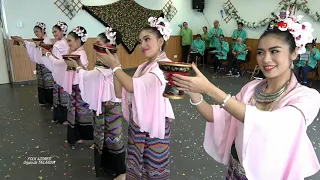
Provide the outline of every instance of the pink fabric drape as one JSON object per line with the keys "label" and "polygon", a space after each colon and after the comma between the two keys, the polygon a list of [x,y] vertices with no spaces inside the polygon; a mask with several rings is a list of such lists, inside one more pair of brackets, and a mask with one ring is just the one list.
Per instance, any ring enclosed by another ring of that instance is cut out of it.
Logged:
{"label": "pink fabric drape", "polygon": [[[41,60],[40,59],[42,54],[42,53],[39,47],[36,47],[36,44],[34,42],[24,41],[25,46],[27,51],[27,53],[29,57],[32,62],[36,63]],[[47,44],[53,44],[52,39],[46,36],[44,38],[44,43]]]}
{"label": "pink fabric drape", "polygon": [[292,80],[289,86],[289,92],[278,104],[272,112],[259,110],[255,106],[251,106],[249,102],[254,92],[254,90],[260,81],[253,81],[244,86],[241,91],[237,94],[236,99],[247,104],[244,123],[237,120],[223,109],[216,105],[212,105],[214,118],[214,122],[206,124],[204,143],[204,147],[207,153],[217,161],[224,164],[228,164],[231,152],[231,147],[234,141],[241,164],[242,163],[248,179],[271,180],[269,179],[294,180],[301,180],[314,174],[319,170],[319,163],[311,142],[306,133],[307,126],[311,124],[318,112],[320,107],[320,94],[315,90],[299,84],[293,75]]}
{"label": "pink fabric drape", "polygon": [[[150,64],[144,63],[138,67],[133,77],[133,84],[132,103],[133,119],[136,124],[140,127],[140,131],[149,133],[150,137],[163,139],[165,132],[165,118],[175,119],[171,104],[168,98],[164,98],[162,94],[164,90],[166,83],[163,73],[159,68],[157,61],[170,61],[166,56],[165,52],[162,52],[157,59]],[[122,97],[123,113],[125,118],[129,121],[129,94],[124,88],[122,92]]]}
{"label": "pink fabric drape", "polygon": [[[78,75],[76,72],[77,71],[66,71],[67,67],[67,65],[62,58],[60,59],[58,59],[52,55],[48,57],[50,58],[42,57],[47,59],[47,61],[51,61],[51,63],[49,64],[53,65],[53,78],[55,79],[56,83],[63,87],[65,91],[69,93],[70,95],[72,92],[72,85],[74,85],[79,84],[79,80]],[[87,68],[89,62],[88,61],[86,53],[83,47],[80,47],[80,48],[70,54],[80,55],[80,62],[83,66]]]}
{"label": "pink fabric drape", "polygon": [[95,67],[94,69],[90,71],[82,70],[79,71],[79,87],[81,91],[81,96],[84,101],[89,104],[89,109],[96,111],[96,114],[98,115],[102,114],[101,107],[102,102],[112,101],[113,102],[121,102],[121,100],[117,98],[116,98],[114,89],[113,78],[113,74],[111,69],[104,69]]}

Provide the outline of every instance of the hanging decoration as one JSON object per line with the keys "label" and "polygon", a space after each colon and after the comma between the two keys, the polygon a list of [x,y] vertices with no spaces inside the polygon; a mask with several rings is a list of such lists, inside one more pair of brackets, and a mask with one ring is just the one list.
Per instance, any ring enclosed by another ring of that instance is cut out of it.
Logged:
{"label": "hanging decoration", "polygon": [[227,10],[225,5],[223,9],[224,10],[220,10],[220,14],[224,17],[222,17],[225,22],[228,23],[232,18],[232,16],[228,13],[228,9],[229,9],[233,9],[236,13],[237,11],[233,5],[230,1],[231,0],[229,0],[224,4],[228,4],[227,5],[228,8]]}
{"label": "hanging decoration", "polygon": [[[299,10],[303,11],[303,12],[312,17],[316,21],[320,21],[320,16],[319,12],[314,12],[309,9],[307,5],[306,6],[307,2],[306,0],[283,0],[278,4],[280,4],[278,8],[267,17],[259,21],[255,22],[249,22],[243,19],[238,15],[238,11],[237,10],[232,3],[228,0],[223,6],[228,16],[234,19],[238,22],[242,22],[246,27],[251,28],[257,28],[265,26],[272,22],[276,21],[278,18],[278,16],[282,10],[287,10],[292,14]],[[224,20],[228,23],[229,21]]]}
{"label": "hanging decoration", "polygon": [[80,1],[81,0],[57,0],[54,3],[70,20],[81,10],[83,5]]}
{"label": "hanging decoration", "polygon": [[148,17],[156,17],[163,16],[163,12],[160,10],[152,10],[144,7],[132,0],[120,0],[118,1],[107,5],[97,6],[83,6],[83,9],[104,25],[107,27],[111,27],[119,31],[122,35],[122,45],[128,52],[130,55],[134,50],[138,43],[138,38],[140,30],[145,26],[148,25]]}
{"label": "hanging decoration", "polygon": [[163,8],[162,11],[167,20],[170,22],[176,14],[177,13],[177,9],[174,6],[171,0],[168,0],[168,1]]}

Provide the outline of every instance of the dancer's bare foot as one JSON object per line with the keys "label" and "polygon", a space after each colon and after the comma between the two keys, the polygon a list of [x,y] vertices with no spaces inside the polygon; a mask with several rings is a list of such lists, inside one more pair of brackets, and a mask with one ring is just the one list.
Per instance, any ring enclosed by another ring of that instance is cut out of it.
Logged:
{"label": "dancer's bare foot", "polygon": [[118,176],[113,180],[125,180],[126,178],[126,174],[122,174]]}
{"label": "dancer's bare foot", "polygon": [[69,122],[65,121],[64,120],[63,125],[68,125],[68,123]]}
{"label": "dancer's bare foot", "polygon": [[90,148],[90,149],[94,149],[94,143]]}
{"label": "dancer's bare foot", "polygon": [[77,143],[79,144],[83,143],[83,140],[78,140]]}

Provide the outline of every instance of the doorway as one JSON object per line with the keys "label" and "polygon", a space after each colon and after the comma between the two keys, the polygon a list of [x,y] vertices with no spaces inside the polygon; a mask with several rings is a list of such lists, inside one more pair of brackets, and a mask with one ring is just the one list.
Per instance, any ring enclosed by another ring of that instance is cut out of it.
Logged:
{"label": "doorway", "polygon": [[6,51],[7,47],[7,44],[5,39],[4,38],[5,31],[4,27],[4,23],[2,14],[3,12],[1,11],[2,9],[2,1],[0,0],[0,35],[0,84],[6,84],[10,82],[9,77],[9,71],[8,65],[9,59],[7,58],[8,56],[8,51]]}

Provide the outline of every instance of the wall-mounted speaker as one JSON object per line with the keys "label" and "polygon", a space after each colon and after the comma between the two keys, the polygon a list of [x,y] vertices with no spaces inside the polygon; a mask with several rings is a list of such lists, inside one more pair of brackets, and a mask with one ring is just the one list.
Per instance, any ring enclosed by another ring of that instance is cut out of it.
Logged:
{"label": "wall-mounted speaker", "polygon": [[204,0],[192,0],[192,8],[195,9],[199,10],[203,10],[205,5]]}

